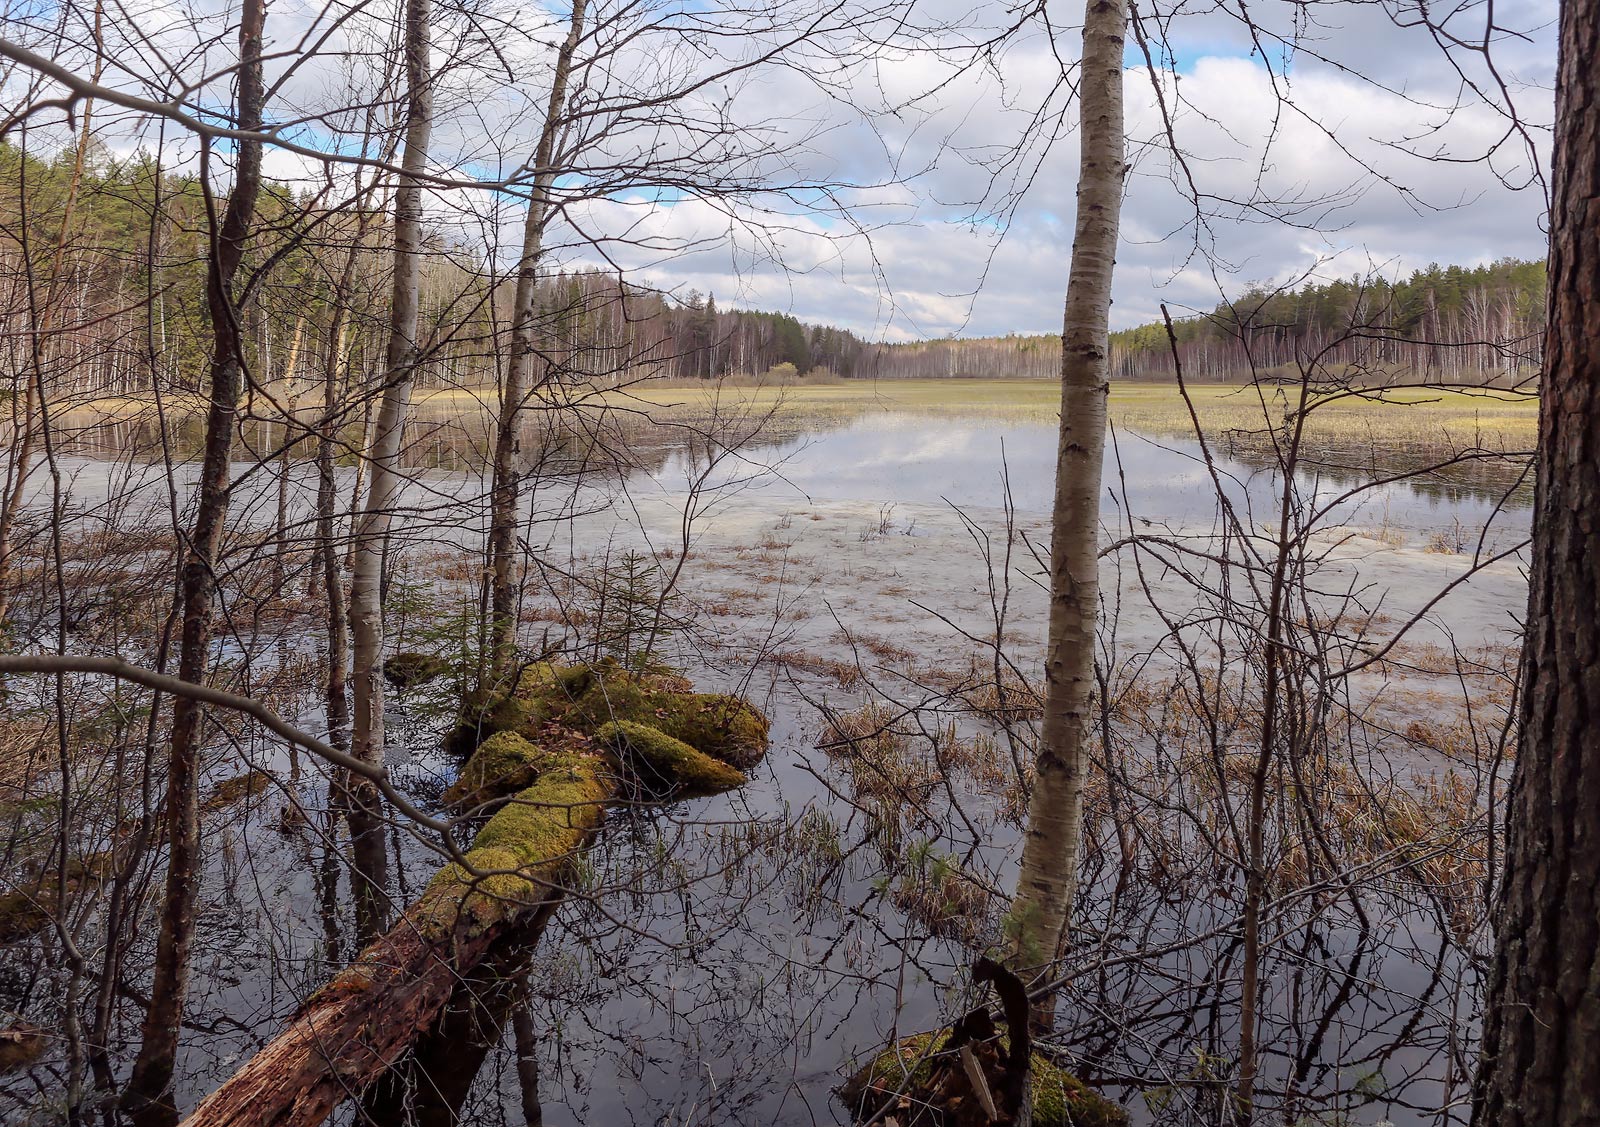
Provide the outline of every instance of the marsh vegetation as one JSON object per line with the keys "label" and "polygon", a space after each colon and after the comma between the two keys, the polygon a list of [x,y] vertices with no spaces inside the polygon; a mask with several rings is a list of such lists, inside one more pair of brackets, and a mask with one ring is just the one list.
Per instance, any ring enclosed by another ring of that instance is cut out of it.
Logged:
{"label": "marsh vegetation", "polygon": [[[274,4],[212,8],[9,7],[0,25],[0,892],[0,1121],[109,1127],[681,1123],[1065,1127],[1509,1127],[1589,1126],[1600,1077],[1565,1057],[1594,1019],[1594,872],[1594,422],[1592,97],[1582,65],[1564,69],[1548,275],[1536,249],[1456,268],[1353,261],[1330,229],[1381,194],[1418,216],[1466,207],[1466,167],[1512,192],[1542,186],[1547,147],[1520,102],[1542,71],[1498,69],[1491,47],[1535,50],[1550,21],[1535,11],[1529,35],[1404,7],[1377,15],[1442,52],[1443,85],[1368,73],[1323,53],[1333,0],[1202,12],[1245,44],[1220,109],[1207,103],[1185,11],[1089,0],[1070,29],[1051,5],[945,12],[909,1]],[[1025,197],[1070,185],[1033,216],[1031,257],[1050,261],[1061,334],[961,335],[1017,245]],[[1144,323],[1112,332],[1118,256],[1154,245],[1187,314],[1146,298]],[[1367,138],[1296,101],[1319,72],[1396,119],[1404,140]],[[1245,280],[1226,243],[1268,228],[1296,244],[1276,283]],[[808,322],[772,296],[826,275],[855,328]],[[1561,3],[1568,58],[1593,59],[1594,3]],[[972,270],[915,243],[930,223],[977,238]],[[1389,158],[1448,168],[1445,204],[1425,202]],[[878,249],[896,246],[918,289],[896,294]],[[1157,182],[1179,209],[1124,221]],[[1075,174],[1049,151],[1073,133]],[[1335,165],[1345,187],[1298,182]]]}
{"label": "marsh vegetation", "polygon": [[[680,1108],[777,1121],[829,1105],[842,1068],[945,1014],[972,955],[1000,944],[1039,711],[1040,559],[1052,438],[1046,385],[943,383],[637,390],[587,407],[601,423],[529,434],[543,477],[521,534],[532,553],[518,614],[530,653],[658,673],[670,668],[753,701],[772,718],[774,753],[725,796],[625,799],[561,880],[566,896],[482,993],[495,1016],[466,1056],[436,1048],[395,1098],[412,1107],[429,1071],[473,1070],[446,1101],[462,1119],[490,1122],[527,1098],[530,1061],[546,1123]],[[1455,1097],[1470,1062],[1496,788],[1514,685],[1514,623],[1526,502],[1519,490],[1449,472],[1406,478],[1401,467],[1463,434],[1511,464],[1528,431],[1529,402],[1443,390],[1336,402],[1293,480],[1297,515],[1326,508],[1372,465],[1375,490],[1340,502],[1297,536],[1301,686],[1293,747],[1271,757],[1266,807],[1272,920],[1261,1036],[1276,1047],[1260,1086],[1298,1114],[1372,1106],[1399,1122]],[[1227,1096],[1229,1047],[1238,1030],[1237,872],[1227,842],[1248,791],[1263,701],[1249,605],[1218,593],[1259,573],[1248,553],[1285,480],[1261,459],[1277,390],[1138,388],[1113,393],[1100,677],[1106,720],[1090,780],[1081,914],[1090,943],[1063,973],[1066,1016],[1052,1049],[1142,1119],[1207,1119]],[[184,1104],[217,1087],[353,955],[336,771],[292,745],[224,716],[207,753],[198,1005],[220,1015],[179,1057]],[[147,693],[72,676],[68,732],[74,781],[66,806],[74,855],[64,884],[54,860],[63,811],[58,764],[34,751],[52,729],[51,679],[10,679],[7,803],[13,861],[9,1009],[42,1025],[69,994],[54,921],[64,906],[78,943],[114,944],[137,975],[139,898],[116,890],[150,879],[161,854],[133,836],[161,779],[140,747],[152,721]],[[485,490],[478,401],[459,394],[422,399],[387,560],[393,785],[432,816],[486,801],[484,770],[450,752],[514,722],[541,756],[565,746],[538,717],[487,701],[462,714],[483,661],[478,612],[483,541],[468,522]],[[59,420],[60,534],[73,571],[65,606],[54,599],[52,539],[21,541],[12,621],[42,640],[68,620],[68,650],[150,661],[171,537],[148,531],[167,479],[151,467],[159,425],[123,403]],[[278,483],[242,484],[224,591],[234,622],[217,674],[310,731],[326,726],[316,670],[326,659],[312,545],[277,541]],[[396,900],[413,900],[441,860],[399,813],[390,839]],[[582,722],[602,746],[639,746],[614,686]],[[285,528],[304,528],[315,484],[291,447]],[[23,1080],[66,1066],[71,1046],[50,1038]],[[575,433],[627,435],[627,441],[567,459]],[[11,1083],[15,1114],[50,1117],[50,1104]],[[1262,430],[1226,432],[1242,401],[1258,403]],[[1212,494],[1192,418],[1202,423],[1212,468],[1230,484]],[[112,997],[108,1030],[126,1029],[131,999]],[[1468,529],[1444,556],[1434,537]]]}

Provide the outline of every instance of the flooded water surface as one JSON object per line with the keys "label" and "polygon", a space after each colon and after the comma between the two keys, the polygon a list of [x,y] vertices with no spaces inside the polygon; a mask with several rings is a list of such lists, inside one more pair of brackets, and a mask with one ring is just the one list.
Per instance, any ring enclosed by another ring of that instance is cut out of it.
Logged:
{"label": "flooded water surface", "polygon": [[[977,952],[1000,946],[1023,805],[1013,768],[1032,721],[972,706],[998,644],[1023,679],[1036,678],[1048,608],[1038,583],[1054,483],[1056,429],[1050,419],[872,409],[739,442],[739,428],[703,418],[642,438],[530,435],[530,456],[555,451],[529,503],[523,538],[550,567],[528,571],[525,636],[574,639],[583,659],[595,577],[645,558],[673,616],[658,655],[707,689],[743,692],[773,719],[772,749],[747,786],[722,796],[616,810],[579,867],[575,887],[541,934],[505,947],[480,977],[462,983],[441,1026],[405,1067],[406,1084],[366,1099],[372,1121],[577,1124],[850,1123],[835,1087],[888,1040],[946,1023],[971,1001],[966,970]],[[1079,921],[1055,1039],[1067,1062],[1146,1123],[1219,1122],[1228,1104],[1240,1010],[1239,868],[1199,862],[1201,844],[1227,827],[1200,811],[1208,794],[1173,699],[1175,621],[1204,622],[1210,561],[1177,582],[1178,557],[1106,557],[1101,659],[1122,728],[1101,750],[1121,789],[1093,791]],[[1464,1120],[1482,934],[1449,913],[1480,895],[1464,862],[1450,896],[1423,896],[1408,882],[1442,853],[1472,854],[1465,821],[1457,844],[1364,864],[1359,882],[1325,876],[1339,867],[1306,843],[1355,833],[1307,826],[1284,797],[1275,848],[1282,873],[1260,1003],[1263,1102],[1293,1123],[1432,1124]],[[347,877],[324,771],[256,734],[215,753],[214,778],[265,767],[279,782],[209,820],[202,931],[180,1079],[186,1105],[217,1086],[352,955]],[[1301,464],[1288,491],[1318,550],[1317,581],[1392,630],[1419,614],[1417,646],[1510,646],[1522,585],[1514,546],[1527,533],[1527,494],[1509,469],[1469,480],[1450,472],[1362,487],[1390,473],[1330,456]],[[423,413],[391,552],[391,647],[445,649],[475,600],[484,493],[480,435]],[[1107,543],[1142,533],[1196,546],[1228,523],[1252,530],[1275,520],[1285,491],[1278,466],[1237,446],[1119,429],[1108,449],[1102,510]],[[171,498],[148,430],[87,428],[33,489],[62,489],[85,519],[126,528],[170,524]],[[410,690],[391,703],[390,755],[396,782],[431,812],[460,764],[440,750],[453,702],[439,685]],[[1431,758],[1416,737],[1405,748],[1345,742],[1274,774],[1274,794],[1292,795],[1303,767],[1333,788],[1360,756],[1386,801],[1463,767],[1461,759]],[[264,677],[284,668],[299,723],[316,729],[316,630],[295,626],[246,638],[236,657]],[[246,522],[310,519],[315,475],[293,452],[281,469],[242,467],[234,508]],[[894,787],[874,786],[838,733],[866,705],[893,733]],[[1448,678],[1419,687],[1420,648],[1372,706],[1405,710],[1431,691],[1434,714],[1451,707]],[[393,836],[397,901],[417,894],[439,857],[398,827]],[[26,1013],[44,985],[20,968],[42,948],[9,947],[0,1005]],[[1431,595],[1468,571],[1475,551],[1512,553],[1435,604]],[[1337,813],[1360,803],[1354,790],[1328,798]],[[8,1087],[12,1108],[38,1106]]]}

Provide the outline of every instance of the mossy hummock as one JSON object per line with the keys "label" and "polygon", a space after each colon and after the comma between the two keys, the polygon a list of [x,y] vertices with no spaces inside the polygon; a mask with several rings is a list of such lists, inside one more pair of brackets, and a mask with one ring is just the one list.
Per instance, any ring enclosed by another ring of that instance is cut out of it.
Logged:
{"label": "mossy hummock", "polygon": [[541,764],[548,758],[539,746],[514,731],[499,731],[487,738],[469,758],[457,779],[443,794],[444,801],[455,809],[477,808],[532,785],[539,776]]}
{"label": "mossy hummock", "polygon": [[[934,1050],[949,1038],[949,1029],[910,1036],[881,1052],[872,1063],[850,1078],[838,1091],[851,1113],[873,1113],[883,1101],[908,1094],[914,1106],[936,1083],[940,1066],[954,1062]],[[1125,1109],[1103,1097],[1039,1052],[1034,1052],[1030,1061],[1034,1124],[1038,1127],[1125,1127],[1129,1120]],[[938,1115],[942,1123],[946,1110],[928,1105],[930,1115]],[[914,1118],[911,1123],[924,1122]]]}
{"label": "mossy hummock", "polygon": [[494,730],[516,729],[527,734],[528,726],[550,720],[590,735],[606,724],[619,721],[646,724],[703,753],[745,771],[760,761],[768,746],[769,723],[762,713],[736,695],[692,692],[684,678],[669,674],[634,674],[609,661],[591,665],[535,664],[524,671],[513,694],[489,703],[483,712],[483,727]]}
{"label": "mossy hummock", "polygon": [[200,809],[203,816],[216,814],[243,800],[260,796],[268,790],[273,778],[266,772],[256,769],[252,769],[242,774],[229,778],[217,784],[201,802]]}
{"label": "mossy hummock", "polygon": [[404,690],[437,679],[450,671],[451,663],[445,657],[410,651],[395,654],[384,662],[382,671],[385,679],[397,689]]}

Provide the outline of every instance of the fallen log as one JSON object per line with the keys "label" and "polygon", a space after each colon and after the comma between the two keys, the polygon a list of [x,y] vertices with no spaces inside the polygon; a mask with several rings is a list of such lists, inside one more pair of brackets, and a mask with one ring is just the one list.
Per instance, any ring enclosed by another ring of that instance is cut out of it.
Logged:
{"label": "fallen log", "polygon": [[[625,796],[636,777],[635,756],[647,756],[650,794],[658,795],[673,772],[697,792],[745,780],[730,764],[750,765],[765,751],[767,725],[760,713],[736,698],[691,692],[680,679],[638,677],[614,666],[542,666],[525,673],[514,693],[487,709],[499,722],[477,726],[482,742],[448,796],[463,805],[480,808],[503,800],[506,789],[519,788],[482,827],[462,863],[445,865],[392,929],[304,1003],[285,1029],[194,1110],[184,1127],[314,1127],[344,1101],[370,1087],[430,1030],[457,986],[503,938],[530,945],[562,894],[571,863],[601,823],[607,806]],[[592,734],[618,721],[632,726],[594,739]]]}
{"label": "fallen log", "polygon": [[[510,934],[459,984],[435,1023],[392,1068],[362,1094],[356,1122],[376,1125],[409,1124],[413,1127],[458,1127],[463,1122],[462,1109],[485,1061],[502,1040],[505,1024],[519,1005],[525,1004],[533,941],[555,904],[536,913],[523,932]],[[537,1061],[518,1059],[517,1072],[527,1086],[523,1093],[524,1106],[537,1102]]]}

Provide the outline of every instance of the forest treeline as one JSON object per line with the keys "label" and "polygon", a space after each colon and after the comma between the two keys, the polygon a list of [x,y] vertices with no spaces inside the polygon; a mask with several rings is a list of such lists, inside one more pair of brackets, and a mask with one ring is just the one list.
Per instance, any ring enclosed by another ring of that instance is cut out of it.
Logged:
{"label": "forest treeline", "polygon": [[[148,155],[114,161],[101,151],[74,184],[71,153],[44,161],[0,144],[0,187],[5,233],[0,249],[7,321],[25,317],[41,297],[24,293],[24,258],[53,270],[57,325],[50,363],[60,394],[83,397],[136,395],[156,385],[197,389],[209,339],[204,297],[208,203],[197,177],[161,170]],[[1431,379],[1525,378],[1540,363],[1546,280],[1544,263],[1508,258],[1476,267],[1432,265],[1395,282],[1378,275],[1274,288],[1258,285],[1207,313],[1173,320],[1177,355],[1187,379],[1221,382],[1276,372],[1313,358],[1332,369],[1372,366],[1415,371]],[[570,375],[697,380],[785,373],[824,378],[1056,378],[1059,367],[1059,336],[1025,334],[898,343],[870,342],[845,329],[803,322],[785,313],[719,308],[714,295],[664,293],[594,270],[553,271],[539,281],[537,347],[546,362]],[[382,310],[389,240],[381,200],[364,211],[320,204],[285,185],[266,185],[261,236],[253,250],[246,331],[251,361],[270,379],[287,381],[334,348],[354,375],[381,368],[386,326],[381,315],[351,317],[337,342],[324,339],[326,303],[352,239],[366,261],[354,284],[369,291],[355,309]],[[423,270],[424,357],[416,377],[418,387],[481,387],[495,383],[512,294],[485,249],[435,233],[428,240]],[[1173,350],[1165,324],[1153,323],[1111,334],[1113,378],[1162,381],[1173,377]],[[72,229],[62,263],[56,263],[61,215],[70,212]],[[3,347],[14,354],[25,335],[8,323]],[[20,371],[24,357],[9,355],[6,370]]]}
{"label": "forest treeline", "polygon": [[[1208,314],[1174,318],[1172,328],[1185,378],[1225,383],[1292,367],[1298,361],[1318,360],[1330,369],[1378,365],[1388,370],[1409,369],[1441,381],[1526,376],[1540,362],[1546,287],[1545,263],[1509,258],[1477,267],[1431,265],[1395,282],[1378,275],[1285,287],[1252,286],[1232,302],[1221,302]],[[883,378],[1056,378],[1060,366],[1059,336],[1010,334],[1006,336],[867,346],[853,374]],[[1170,380],[1174,375],[1173,346],[1164,322],[1110,333],[1112,376],[1124,380]]]}

